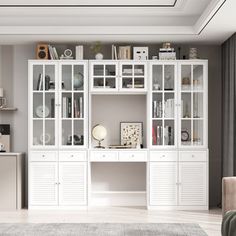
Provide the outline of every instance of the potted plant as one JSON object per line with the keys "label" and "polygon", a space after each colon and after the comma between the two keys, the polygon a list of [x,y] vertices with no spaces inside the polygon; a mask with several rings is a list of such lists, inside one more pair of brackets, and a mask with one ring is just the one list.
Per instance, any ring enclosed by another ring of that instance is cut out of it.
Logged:
{"label": "potted plant", "polygon": [[98,60],[102,60],[103,58],[103,53],[102,55],[101,50],[102,46],[100,42],[95,42],[95,44],[93,45],[91,45],[90,49],[91,49],[94,54],[95,52],[95,59]]}

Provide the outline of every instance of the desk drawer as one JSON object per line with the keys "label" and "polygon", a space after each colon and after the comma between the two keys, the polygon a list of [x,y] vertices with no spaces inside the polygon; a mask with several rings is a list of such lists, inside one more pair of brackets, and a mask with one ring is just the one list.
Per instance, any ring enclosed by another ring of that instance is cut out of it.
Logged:
{"label": "desk drawer", "polygon": [[86,154],[85,150],[83,153],[83,151],[79,152],[68,152],[66,151],[64,152],[65,151],[59,153],[59,161],[64,161],[62,162],[67,161],[65,162],[69,161],[67,162],[74,161],[78,161],[78,162],[82,161],[86,161]]}
{"label": "desk drawer", "polygon": [[123,151],[119,152],[119,161],[124,162],[146,162],[147,160],[147,153],[145,152],[131,151],[129,152],[125,151],[121,152]]}
{"label": "desk drawer", "polygon": [[170,161],[174,161],[174,162],[178,160],[178,157],[177,152],[173,151],[174,152],[166,151],[151,151],[150,154],[150,161],[157,162],[164,161],[162,162],[168,161],[166,162]]}
{"label": "desk drawer", "polygon": [[90,154],[90,161],[107,162],[111,162],[118,161],[118,152],[102,151],[91,151]]}
{"label": "desk drawer", "polygon": [[182,162],[206,162],[207,160],[207,153],[204,151],[198,151],[190,152],[186,152],[182,151],[184,152],[180,152],[179,157],[179,161]]}
{"label": "desk drawer", "polygon": [[57,156],[57,152],[53,152],[47,151],[49,152],[31,152],[30,155],[30,161],[56,161],[58,160]]}

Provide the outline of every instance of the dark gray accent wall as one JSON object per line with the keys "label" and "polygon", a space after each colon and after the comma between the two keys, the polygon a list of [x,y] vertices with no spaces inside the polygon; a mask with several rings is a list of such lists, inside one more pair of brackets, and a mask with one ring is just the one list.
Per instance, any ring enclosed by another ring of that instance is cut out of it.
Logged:
{"label": "dark gray accent wall", "polygon": [[[0,51],[1,55],[1,60],[0,85],[2,85],[6,91],[6,96],[10,105],[17,107],[18,111],[14,113],[0,113],[0,122],[9,122],[12,127],[12,151],[22,152],[28,152],[28,99],[28,73],[27,60],[35,58],[35,45],[16,45],[14,46],[2,46]],[[222,99],[221,92],[221,46],[203,45],[181,45],[181,60],[184,55],[188,56],[189,47],[197,47],[199,58],[209,60],[209,97],[209,169],[210,173],[209,182],[210,206],[216,206],[221,200],[221,139],[222,135],[221,128],[221,103]],[[149,56],[157,55],[160,45],[139,45],[134,46],[149,46]],[[104,45],[102,52],[104,53],[104,59],[111,59],[111,45]],[[85,59],[93,59],[94,55],[89,48],[89,44],[85,48]],[[74,50],[74,45],[69,45],[63,44],[63,46],[57,45],[58,50],[60,55],[67,47]]]}

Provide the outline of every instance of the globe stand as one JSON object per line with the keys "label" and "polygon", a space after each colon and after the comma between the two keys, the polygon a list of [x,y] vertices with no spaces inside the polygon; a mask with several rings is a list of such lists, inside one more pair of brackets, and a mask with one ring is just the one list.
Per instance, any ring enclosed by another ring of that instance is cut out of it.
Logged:
{"label": "globe stand", "polygon": [[101,146],[101,142],[105,139],[101,140],[98,140],[98,146],[95,146],[95,148],[105,149],[105,147],[103,146]]}

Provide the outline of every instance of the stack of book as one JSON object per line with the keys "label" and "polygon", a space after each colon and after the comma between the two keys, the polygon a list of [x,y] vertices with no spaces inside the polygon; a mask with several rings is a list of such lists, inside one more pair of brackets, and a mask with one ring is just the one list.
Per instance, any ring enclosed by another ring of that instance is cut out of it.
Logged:
{"label": "stack of book", "polygon": [[172,49],[171,47],[169,48],[160,48],[159,51],[159,59],[162,60],[175,60],[176,58],[176,53],[173,47]]}
{"label": "stack of book", "polygon": [[[63,97],[62,100],[62,117],[65,118],[72,118],[72,98],[70,97]],[[78,98],[74,98],[74,118],[83,118],[83,97],[76,97]]]}
{"label": "stack of book", "polygon": [[52,61],[53,60],[58,60],[59,58],[56,48],[50,45],[48,45],[49,54]]}
{"label": "stack of book", "polygon": [[46,74],[43,82],[43,75],[41,72],[38,77],[37,86],[36,90],[43,90],[43,85],[44,83],[44,88],[45,90],[49,90],[50,88],[50,81],[51,83],[50,78],[51,77],[47,75]]}
{"label": "stack of book", "polygon": [[[160,125],[155,126],[157,127],[153,126],[152,129],[152,141],[153,145],[162,145],[163,141],[162,139],[163,135],[163,127]],[[172,145],[174,144],[173,135],[173,130],[171,126],[165,126],[164,129],[164,137],[165,145]]]}

